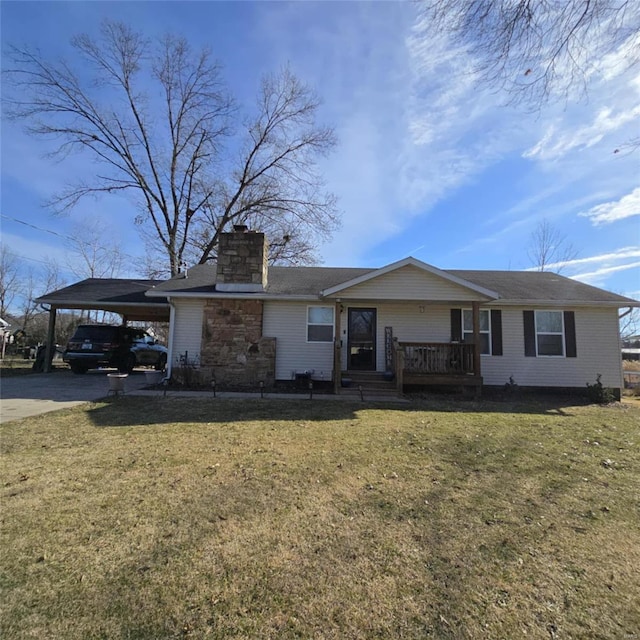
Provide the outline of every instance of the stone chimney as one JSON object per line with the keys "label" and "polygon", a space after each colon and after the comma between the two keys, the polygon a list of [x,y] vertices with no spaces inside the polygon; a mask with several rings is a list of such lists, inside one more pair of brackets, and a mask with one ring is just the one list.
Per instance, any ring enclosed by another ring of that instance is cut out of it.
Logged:
{"label": "stone chimney", "polygon": [[259,232],[249,231],[246,225],[234,225],[234,232],[221,234],[219,242],[217,263],[216,290],[223,292],[262,292],[266,289],[268,273],[268,246],[265,235]]}

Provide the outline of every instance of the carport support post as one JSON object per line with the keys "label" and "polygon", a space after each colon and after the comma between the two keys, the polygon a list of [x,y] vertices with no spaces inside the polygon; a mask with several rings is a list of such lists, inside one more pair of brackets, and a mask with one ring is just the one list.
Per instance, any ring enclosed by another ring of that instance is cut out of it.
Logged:
{"label": "carport support post", "polygon": [[473,301],[472,304],[472,313],[473,333],[474,349],[473,372],[475,376],[481,376],[481,361],[480,354],[481,356],[480,333],[480,307],[479,302]]}
{"label": "carport support post", "polygon": [[57,308],[51,305],[49,312],[48,328],[45,354],[44,371],[46,373],[50,373],[52,366],[51,367],[55,346],[55,327]]}

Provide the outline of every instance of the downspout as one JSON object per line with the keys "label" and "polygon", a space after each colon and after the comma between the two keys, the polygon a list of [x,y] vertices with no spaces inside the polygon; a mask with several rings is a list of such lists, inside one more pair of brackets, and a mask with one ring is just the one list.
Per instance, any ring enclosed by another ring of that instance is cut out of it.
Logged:
{"label": "downspout", "polygon": [[169,295],[167,298],[170,306],[169,332],[168,349],[167,366],[165,378],[170,380],[172,371],[174,339],[175,327],[175,307]]}

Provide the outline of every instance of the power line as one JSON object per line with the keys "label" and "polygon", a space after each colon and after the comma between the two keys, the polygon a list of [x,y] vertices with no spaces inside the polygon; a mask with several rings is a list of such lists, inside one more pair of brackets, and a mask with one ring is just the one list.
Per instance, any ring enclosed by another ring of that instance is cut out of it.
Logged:
{"label": "power line", "polygon": [[[0,213],[0,217],[26,226],[38,231],[45,232],[71,242],[78,242],[77,238],[59,233],[27,222],[4,214]],[[142,257],[133,255],[120,251],[120,255],[125,258],[136,260],[140,259]],[[24,256],[19,256],[31,261],[40,262],[43,264],[48,264],[33,258],[28,258]]]}
{"label": "power line", "polygon": [[13,221],[36,230],[48,233],[64,239],[69,239],[74,240],[70,237],[51,230],[40,227],[27,222],[4,214],[0,214],[0,217]]}

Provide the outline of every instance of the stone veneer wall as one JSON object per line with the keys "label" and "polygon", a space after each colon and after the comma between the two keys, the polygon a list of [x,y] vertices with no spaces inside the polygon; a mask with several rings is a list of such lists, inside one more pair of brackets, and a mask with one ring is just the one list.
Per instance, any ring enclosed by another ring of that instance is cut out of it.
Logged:
{"label": "stone veneer wall", "polygon": [[216,283],[226,285],[251,285],[264,289],[267,284],[268,262],[268,249],[265,234],[251,231],[235,231],[231,233],[220,234],[217,262],[217,272]]}
{"label": "stone veneer wall", "polygon": [[207,300],[204,307],[202,341],[200,355],[201,377],[210,373],[220,387],[247,387],[256,388],[262,380],[267,387],[274,385],[275,374],[276,339],[262,337],[262,325],[263,301],[256,300],[216,299],[218,300]]}

